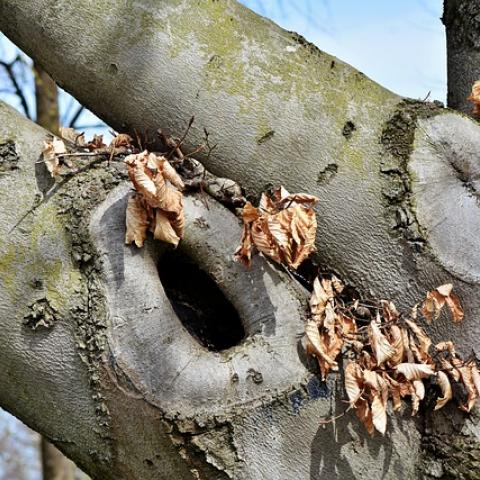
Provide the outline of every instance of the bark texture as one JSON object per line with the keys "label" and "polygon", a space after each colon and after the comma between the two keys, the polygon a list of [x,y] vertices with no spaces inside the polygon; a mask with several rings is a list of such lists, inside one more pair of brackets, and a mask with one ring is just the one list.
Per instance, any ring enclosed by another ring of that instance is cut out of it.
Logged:
{"label": "bark texture", "polygon": [[[35,384],[41,412],[60,394],[62,408],[82,401],[64,426],[39,419],[29,398],[14,404],[15,382],[7,381],[9,368],[0,368],[0,378],[8,387],[0,402],[53,439],[96,478],[183,478],[234,479],[401,478],[447,478],[459,461],[448,440],[454,433],[472,455],[464,463],[466,480],[474,478],[479,432],[477,421],[464,417],[444,420],[451,430],[438,430],[438,416],[417,430],[411,419],[395,419],[386,439],[367,439],[353,417],[346,416],[332,428],[318,427],[318,419],[343,409],[340,388],[333,384],[328,390],[309,374],[299,355],[295,335],[303,330],[304,294],[289,279],[259,258],[249,274],[231,262],[231,250],[241,232],[236,219],[216,203],[207,211],[197,198],[187,199],[187,236],[181,248],[211,275],[241,315],[248,339],[223,353],[208,352],[186,333],[164,294],[154,265],[163,253],[153,245],[140,252],[123,246],[123,211],[128,188],[122,182],[122,173],[99,168],[70,180],[15,229],[15,237],[6,234],[32,204],[36,193],[49,185],[37,172],[35,185],[32,159],[39,156],[39,131],[28,141],[15,137],[25,165],[7,177],[18,203],[18,189],[25,196],[24,203],[0,216],[6,251],[2,297],[7,299],[0,320],[16,319],[14,328],[1,328],[9,366],[24,358],[26,374],[18,384]],[[320,51],[297,35],[283,30],[231,1],[103,2],[92,9],[89,2],[18,1],[4,0],[0,5],[0,25],[7,35],[45,68],[57,82],[116,129],[154,132],[159,127],[180,133],[193,113],[197,118],[188,141],[191,149],[201,142],[205,126],[218,147],[205,162],[214,173],[237,180],[255,197],[269,182],[320,196],[317,259],[368,296],[392,298],[402,307],[412,306],[430,288],[452,280],[466,308],[466,321],[457,327],[444,317],[430,328],[435,339],[455,339],[463,353],[479,353],[480,315],[478,159],[480,127],[468,119],[433,105],[399,98],[335,58]],[[40,343],[30,331],[40,359],[25,357],[19,305],[41,304],[43,310],[56,309],[59,320]],[[33,253],[41,260],[41,275],[49,280],[46,301],[21,288],[29,281]],[[72,374],[57,380],[48,355],[57,347]],[[57,256],[64,260],[47,273],[55,243]],[[31,128],[3,107],[9,123]],[[420,458],[422,447],[431,453],[426,464]],[[140,444],[131,443],[138,436],[145,440]],[[46,393],[48,382],[56,388]]]}
{"label": "bark texture", "polygon": [[448,106],[469,114],[472,112],[472,103],[467,100],[474,82],[480,79],[480,0],[444,0],[444,14],[442,19],[446,29],[447,45]]}

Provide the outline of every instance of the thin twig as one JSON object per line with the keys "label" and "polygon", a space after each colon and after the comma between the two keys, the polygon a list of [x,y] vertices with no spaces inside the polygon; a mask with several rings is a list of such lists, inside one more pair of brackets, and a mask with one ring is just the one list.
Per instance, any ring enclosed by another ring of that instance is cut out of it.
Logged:
{"label": "thin twig", "polygon": [[83,105],[79,105],[79,106],[69,122],[69,126],[70,128],[74,128],[77,121],[82,113],[84,109],[84,107]]}
{"label": "thin twig", "polygon": [[326,420],[320,420],[319,424],[322,425],[324,425],[335,422],[338,419],[344,416],[353,408],[352,405],[349,405],[347,409],[340,414],[336,416],[330,418]]}
{"label": "thin twig", "polygon": [[18,82],[16,78],[15,74],[13,70],[14,64],[21,60],[18,55],[13,61],[9,63],[4,61],[0,61],[0,65],[4,67],[6,71],[8,76],[10,79],[15,90],[15,93],[19,99],[25,114],[28,119],[32,119],[29,109],[27,101],[23,91]]}
{"label": "thin twig", "polygon": [[193,115],[190,119],[186,130],[180,139],[176,144],[171,150],[167,156],[167,159],[171,158],[171,157],[175,151],[180,150],[180,154],[181,152],[180,148],[184,142],[193,124],[195,118]]}

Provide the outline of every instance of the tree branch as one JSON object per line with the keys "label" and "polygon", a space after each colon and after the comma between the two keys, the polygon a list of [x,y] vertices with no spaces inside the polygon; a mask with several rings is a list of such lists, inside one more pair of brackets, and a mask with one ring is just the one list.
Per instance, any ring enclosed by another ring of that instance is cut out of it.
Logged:
{"label": "tree branch", "polygon": [[11,62],[7,62],[0,60],[0,64],[5,70],[14,88],[14,92],[20,101],[23,110],[26,117],[31,120],[32,119],[26,98],[26,97],[21,87],[16,78],[16,76],[13,68],[15,64],[21,60],[19,55]]}

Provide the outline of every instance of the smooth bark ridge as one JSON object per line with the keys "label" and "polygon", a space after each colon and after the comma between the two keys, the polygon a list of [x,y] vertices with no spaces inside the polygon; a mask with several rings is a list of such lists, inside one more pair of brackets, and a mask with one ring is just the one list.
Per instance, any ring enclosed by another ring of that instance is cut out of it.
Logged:
{"label": "smooth bark ridge", "polygon": [[468,114],[472,113],[472,103],[467,100],[474,82],[480,79],[480,0],[444,0],[444,13],[442,19],[446,29],[447,46],[448,106]]}
{"label": "smooth bark ridge", "polygon": [[[197,117],[187,144],[192,148],[202,142],[204,126],[218,145],[206,164],[217,174],[237,180],[252,194],[257,196],[267,183],[282,184],[292,191],[305,191],[319,196],[318,260],[336,271],[365,295],[392,299],[405,308],[420,300],[428,289],[452,281],[467,311],[466,323],[454,327],[444,318],[432,327],[439,339],[455,339],[463,353],[478,352],[478,282],[476,256],[478,251],[476,185],[478,125],[456,114],[422,102],[404,101],[346,65],[231,1],[201,2],[176,1],[127,3],[110,0],[92,9],[88,1],[70,2],[4,0],[0,6],[0,25],[6,34],[45,68],[64,87],[116,129],[154,132],[159,127],[181,133],[192,113]],[[101,223],[86,224],[84,212],[93,209],[123,177],[96,169],[89,177],[70,181],[68,194],[55,195],[69,212],[71,247],[81,286],[84,311],[76,312],[75,342],[65,336],[63,352],[83,351],[78,367],[87,383],[73,383],[88,393],[86,403],[92,414],[83,434],[92,434],[100,424],[100,433],[84,440],[89,452],[67,442],[62,445],[88,472],[105,467],[101,478],[158,478],[158,471],[173,478],[192,478],[192,467],[209,478],[332,478],[336,472],[349,479],[368,473],[371,478],[416,478],[420,444],[437,452],[430,469],[433,475],[455,463],[454,451],[444,448],[452,434],[459,434],[465,448],[478,452],[479,422],[462,417],[447,434],[437,423],[421,439],[412,421],[395,420],[389,438],[368,440],[353,418],[345,417],[332,429],[319,428],[315,419],[337,413],[342,404],[324,390],[314,379],[289,394],[285,390],[286,379],[277,380],[257,366],[243,377],[248,361],[232,358],[226,363],[239,366],[239,383],[226,393],[214,391],[229,382],[223,365],[218,377],[202,379],[201,364],[208,370],[223,353],[204,352],[190,363],[166,392],[157,373],[148,367],[158,364],[156,345],[146,336],[149,330],[162,334],[152,319],[153,312],[172,320],[176,358],[182,359],[201,347],[184,332],[163,295],[154,266],[158,254],[147,249],[133,257],[130,250],[108,254]],[[122,269],[120,258],[147,273],[148,287],[159,293],[154,302],[139,284],[118,304],[115,282]],[[26,398],[19,408],[4,391],[2,403],[52,438],[55,423],[38,425]],[[145,332],[122,320],[130,308],[127,298],[141,302]],[[298,385],[301,370],[288,339],[284,350],[293,385]],[[460,205],[467,205],[469,229],[455,243],[460,224],[457,214]],[[99,209],[112,212],[120,201],[120,186]],[[189,377],[211,395],[197,398],[183,381]],[[257,360],[275,354],[258,345],[248,344]],[[232,401],[233,409],[225,414],[218,413],[221,394]],[[19,293],[22,280],[13,275],[3,288]],[[169,361],[157,368],[168,379],[176,376]],[[242,316],[247,306],[232,293],[230,299]],[[269,401],[261,392],[269,384],[278,390]],[[35,185],[28,183],[26,209],[34,199]],[[5,225],[10,225],[19,212],[6,211]],[[16,318],[11,306],[0,320]],[[190,417],[193,407],[203,413],[204,418]],[[145,442],[131,446],[139,431]],[[60,321],[51,333],[67,328]],[[209,259],[204,266],[214,276]],[[197,229],[199,239],[210,236]],[[145,348],[133,349],[137,339]],[[198,379],[190,372],[198,365]],[[85,193],[79,202],[74,192]],[[175,402],[175,394],[188,396]],[[248,405],[244,398],[258,398]],[[71,268],[67,259],[61,268]]]}

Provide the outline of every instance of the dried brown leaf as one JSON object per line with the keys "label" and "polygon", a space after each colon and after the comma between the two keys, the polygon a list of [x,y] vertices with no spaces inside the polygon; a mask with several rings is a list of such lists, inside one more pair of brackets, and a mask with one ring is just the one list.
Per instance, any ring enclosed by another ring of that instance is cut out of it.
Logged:
{"label": "dried brown leaf", "polygon": [[480,115],[480,81],[475,81],[472,87],[472,90],[470,95],[468,98],[469,102],[470,101],[474,104],[473,111],[473,115],[478,116]]}
{"label": "dried brown leaf", "polygon": [[426,364],[410,363],[402,363],[394,367],[397,372],[402,374],[406,379],[410,381],[419,380],[430,376],[435,374],[435,373],[431,366]]}
{"label": "dried brown leaf", "polygon": [[[473,367],[476,366],[472,363],[468,363],[470,364],[465,364],[457,368],[460,374],[462,382],[466,390],[468,395],[466,404],[462,405],[461,409],[469,413],[474,406],[479,395],[474,381],[473,374]],[[454,364],[458,362],[454,362]]]}
{"label": "dried brown leaf", "polygon": [[43,155],[43,159],[46,166],[48,170],[52,177],[58,176],[60,172],[60,164],[58,156],[62,154],[66,153],[66,150],[64,142],[56,137],[52,137],[54,138],[50,141],[44,141],[44,147],[42,151]]}
{"label": "dried brown leaf", "polygon": [[428,292],[425,300],[423,304],[421,309],[422,313],[429,323],[438,318],[445,303],[444,296],[436,290]]}
{"label": "dried brown leaf", "polygon": [[251,263],[252,252],[253,244],[252,239],[251,230],[248,224],[244,223],[243,227],[243,231],[241,243],[237,249],[234,254],[234,259],[239,262],[243,263],[246,267],[250,267]]}
{"label": "dried brown leaf", "polygon": [[361,398],[356,402],[355,412],[360,421],[361,421],[368,432],[371,436],[374,432],[374,427],[371,408],[367,400]]}
{"label": "dried brown leaf", "polygon": [[431,339],[428,336],[424,329],[417,325],[414,321],[406,320],[406,323],[415,335],[418,341],[419,359],[422,362],[430,359],[429,350],[432,343]]}
{"label": "dried brown leaf", "polygon": [[399,314],[393,302],[384,300],[381,301],[381,302],[383,313],[383,315],[387,322],[393,322],[398,320],[399,316]]}
{"label": "dried brown leaf", "polygon": [[170,220],[165,212],[160,209],[156,209],[155,219],[154,238],[174,245],[177,246],[180,240],[180,237],[175,230],[172,225]]}
{"label": "dried brown leaf", "polygon": [[480,398],[480,373],[478,368],[475,364],[471,364],[471,374],[473,383],[477,392],[477,394]]}
{"label": "dried brown leaf", "polygon": [[318,359],[322,359],[327,362],[331,366],[337,366],[337,363],[331,358],[327,355],[325,346],[324,341],[321,336],[318,327],[316,323],[312,321],[307,321],[305,328],[305,332],[309,347],[312,353],[316,355]]}
{"label": "dried brown leaf", "polygon": [[390,358],[389,362],[393,365],[397,365],[403,361],[404,353],[404,346],[402,332],[400,328],[396,325],[391,325],[389,331],[389,342],[394,350],[395,352]]}
{"label": "dried brown leaf", "polygon": [[338,294],[342,293],[345,287],[344,283],[334,275],[332,275],[331,281],[334,289]]}
{"label": "dried brown leaf", "polygon": [[128,244],[134,242],[137,247],[142,247],[146,238],[147,229],[149,225],[148,213],[139,195],[133,195],[128,200],[126,212],[126,230],[125,243]]}
{"label": "dried brown leaf", "polygon": [[165,157],[161,156],[155,156],[155,163],[158,169],[162,174],[163,178],[171,183],[175,187],[179,190],[182,191],[185,187],[184,183],[180,176],[170,163]]}
{"label": "dried brown leaf", "polygon": [[268,229],[267,221],[263,216],[256,221],[253,222],[251,226],[252,241],[256,248],[265,255],[278,263],[282,263],[282,258],[279,250],[277,245],[273,241],[270,233]]}
{"label": "dried brown leaf", "polygon": [[80,147],[85,147],[86,145],[85,137],[83,133],[76,132],[73,128],[67,127],[60,127],[59,129],[60,135],[62,138]]}
{"label": "dried brown leaf", "polygon": [[437,343],[434,348],[439,352],[443,352],[448,351],[450,354],[455,355],[455,347],[452,341],[442,341],[444,342]]}
{"label": "dried brown leaf", "polygon": [[451,311],[454,323],[458,323],[462,321],[464,317],[464,312],[461,306],[459,298],[456,294],[452,293],[444,299]]}
{"label": "dried brown leaf", "polygon": [[375,428],[382,434],[384,434],[386,430],[387,421],[386,408],[386,403],[383,402],[379,394],[373,396],[371,407],[372,417],[372,422]]}
{"label": "dried brown leaf", "polygon": [[444,305],[447,304],[450,310],[455,324],[463,320],[464,313],[457,295],[452,292],[453,286],[452,284],[444,284],[432,291],[428,292],[422,307],[422,312],[428,322],[438,318]]}
{"label": "dried brown leaf", "polygon": [[378,323],[374,320],[372,320],[369,326],[369,334],[373,352],[374,352],[378,367],[379,366],[391,358],[396,352],[394,348],[390,344],[387,339],[383,334],[380,329]]}
{"label": "dried brown leaf", "polygon": [[293,206],[304,205],[311,207],[320,200],[316,197],[308,194],[291,194],[293,195],[288,194],[281,199],[277,204],[277,208],[288,208]]}
{"label": "dried brown leaf", "polygon": [[89,151],[104,150],[105,150],[107,146],[103,141],[103,135],[97,135],[95,134],[92,139],[87,143],[86,147],[87,147]]}
{"label": "dried brown leaf", "polygon": [[[184,228],[183,194],[172,186],[173,184],[183,188],[183,183],[166,159],[145,151],[139,154],[128,155],[125,159],[129,176],[135,188],[142,196],[148,208],[153,209],[150,229],[153,233],[155,238],[177,246],[183,234]],[[117,142],[121,145],[128,143],[128,139],[122,138]]]}
{"label": "dried brown leaf", "polygon": [[450,361],[444,358],[440,358],[440,363],[442,370],[446,371],[452,378],[454,381],[458,382],[462,379],[460,373],[457,368],[454,368],[454,367]]}
{"label": "dried brown leaf", "polygon": [[133,139],[130,135],[122,133],[121,133],[119,134],[118,134],[111,140],[110,147],[118,148],[121,147],[131,147],[133,143]]}
{"label": "dried brown leaf", "polygon": [[441,408],[452,399],[452,388],[449,380],[447,375],[442,371],[438,371],[436,375],[437,383],[441,390],[442,396],[437,399],[436,404],[434,410],[442,409]]}
{"label": "dried brown leaf", "polygon": [[393,405],[393,411],[397,411],[401,409],[402,405],[401,397],[405,396],[404,391],[402,388],[402,384],[391,378],[388,374],[384,372],[383,376],[385,380],[389,386],[389,392],[392,399]]}
{"label": "dried brown leaf", "polygon": [[[315,249],[315,240],[317,223],[314,211],[306,206],[307,202],[306,195],[300,194],[297,204],[292,200],[297,196],[290,196],[286,190],[281,187],[275,190],[271,198],[263,193],[259,208],[255,209],[248,201],[242,214],[244,223],[251,223],[251,240],[258,250],[275,261],[287,265],[292,268],[297,268]],[[283,202],[286,197],[293,201]]]}
{"label": "dried brown leaf", "polygon": [[260,214],[259,209],[255,208],[250,202],[246,202],[246,203],[242,211],[242,217],[245,224],[248,224],[260,218]]}
{"label": "dried brown leaf", "polygon": [[355,405],[355,404],[360,397],[362,392],[363,375],[361,367],[355,362],[350,362],[345,366],[344,377],[345,389],[351,405]]}
{"label": "dried brown leaf", "polygon": [[130,179],[134,185],[135,189],[143,195],[148,204],[152,207],[158,207],[157,193],[157,189],[153,180],[153,176],[150,171],[146,169],[146,160],[145,151],[141,154],[136,155],[134,154],[128,155],[124,160],[127,165],[128,172]]}
{"label": "dried brown leaf", "polygon": [[[275,205],[271,198],[267,195],[263,193],[262,192],[261,197],[259,204],[259,210],[263,213],[275,214]],[[249,203],[251,202],[246,202]]]}
{"label": "dried brown leaf", "polygon": [[310,308],[312,315],[320,317],[323,321],[323,315],[325,311],[326,306],[330,298],[329,296],[323,287],[318,277],[316,277],[313,283],[313,291],[309,301]]}

